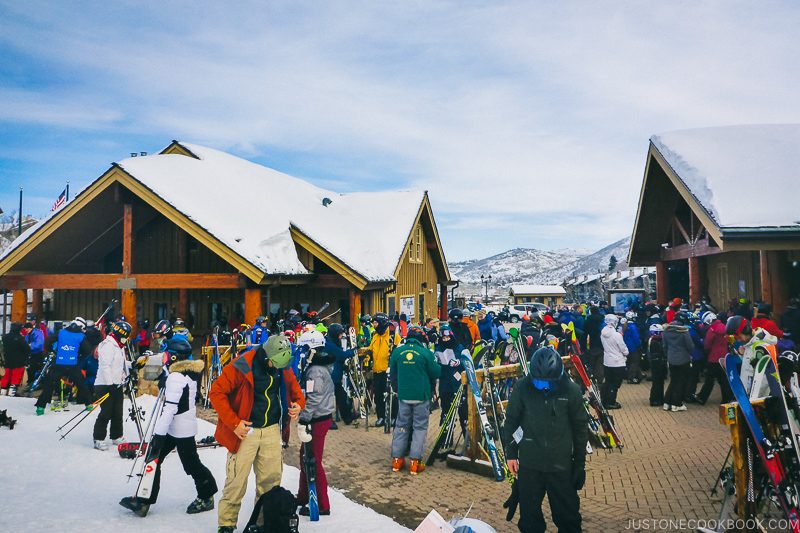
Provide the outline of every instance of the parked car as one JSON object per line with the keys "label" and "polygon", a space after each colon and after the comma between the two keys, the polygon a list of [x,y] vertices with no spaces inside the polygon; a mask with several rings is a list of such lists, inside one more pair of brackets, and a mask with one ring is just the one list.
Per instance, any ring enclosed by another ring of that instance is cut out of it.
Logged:
{"label": "parked car", "polygon": [[[525,315],[531,315],[534,313],[541,312],[538,306],[542,306],[543,304],[530,303],[528,304],[518,304],[504,307],[502,311],[498,313],[498,317],[501,321],[515,323],[520,322]],[[546,305],[543,309],[547,310]]]}

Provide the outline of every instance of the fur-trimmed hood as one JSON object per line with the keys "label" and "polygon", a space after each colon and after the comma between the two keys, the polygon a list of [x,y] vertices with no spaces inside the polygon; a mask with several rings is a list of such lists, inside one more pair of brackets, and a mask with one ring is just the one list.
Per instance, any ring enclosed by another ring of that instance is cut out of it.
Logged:
{"label": "fur-trimmed hood", "polygon": [[204,360],[183,360],[181,361],[177,361],[169,367],[169,373],[179,373],[188,374],[192,373],[199,374],[204,370],[205,364]]}

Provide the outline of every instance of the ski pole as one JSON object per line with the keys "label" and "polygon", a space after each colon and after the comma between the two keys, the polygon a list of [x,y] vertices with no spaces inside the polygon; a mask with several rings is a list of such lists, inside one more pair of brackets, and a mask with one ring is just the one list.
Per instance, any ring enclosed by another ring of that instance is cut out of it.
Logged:
{"label": "ski pole", "polygon": [[139,458],[144,455],[144,450],[146,445],[145,441],[149,442],[152,438],[155,428],[155,423],[160,416],[165,397],[165,389],[161,389],[152,410],[152,414],[145,430],[145,438],[140,441],[131,469],[128,475],[128,483],[134,475],[133,473]]}
{"label": "ski pole", "polygon": [[[84,411],[80,411],[74,416],[61,426],[55,430],[56,432],[60,431],[76,418],[81,415],[86,413]],[[90,404],[92,408],[90,412],[94,410],[94,408],[105,400],[109,395],[109,393],[102,396],[97,400],[91,404]]]}
{"label": "ski pole", "polygon": [[[78,420],[67,432],[62,435],[59,440],[64,440],[69,433],[70,433],[93,412],[100,405],[109,397],[109,393],[107,393],[91,405],[92,409],[87,411],[83,413],[83,417]],[[62,427],[62,428],[66,426],[69,422]]]}

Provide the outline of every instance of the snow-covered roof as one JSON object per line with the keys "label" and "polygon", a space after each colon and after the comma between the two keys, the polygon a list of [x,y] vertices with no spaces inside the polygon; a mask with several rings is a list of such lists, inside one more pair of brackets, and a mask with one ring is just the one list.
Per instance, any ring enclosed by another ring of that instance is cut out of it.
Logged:
{"label": "snow-covered roof", "polygon": [[565,289],[561,286],[557,285],[512,285],[511,290],[515,295],[522,294],[547,295],[565,295],[566,293]]}
{"label": "snow-covered roof", "polygon": [[[300,275],[309,273],[299,259],[291,233],[294,227],[369,282],[393,281],[395,272],[425,195],[415,191],[350,193],[342,194],[320,188],[308,182],[221,151],[189,143],[178,143],[194,154],[198,159],[176,154],[161,154],[123,159],[118,166],[177,210],[266,274]],[[4,256],[49,220],[50,216],[25,232],[9,247]],[[392,223],[378,224],[372,222],[387,219],[390,212]]]}
{"label": "snow-covered roof", "polygon": [[[785,194],[795,189],[798,177],[797,156],[800,151],[800,124],[748,125],[684,130],[655,135],[650,139],[654,146],[696,199],[721,228],[799,227],[800,221],[795,194]],[[752,201],[747,198],[748,191],[764,191],[770,193],[767,201]]]}

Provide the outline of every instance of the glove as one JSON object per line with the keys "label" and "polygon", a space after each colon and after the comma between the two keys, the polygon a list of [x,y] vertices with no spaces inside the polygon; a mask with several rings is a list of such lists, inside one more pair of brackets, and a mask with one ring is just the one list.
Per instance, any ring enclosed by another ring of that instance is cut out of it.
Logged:
{"label": "glove", "polygon": [[167,377],[168,379],[168,374],[166,371],[162,371],[158,378],[158,385],[159,389],[164,389],[166,385]]}
{"label": "glove", "polygon": [[298,436],[299,440],[303,443],[309,443],[312,439],[311,427],[310,423],[304,422],[298,422],[297,428],[298,430]]}
{"label": "glove", "polygon": [[519,500],[519,491],[517,483],[517,480],[515,480],[512,485],[512,490],[511,494],[508,498],[503,504],[503,508],[507,508],[508,509],[506,517],[506,521],[511,521],[515,514],[518,506]]}
{"label": "glove", "polygon": [[576,463],[573,467],[572,478],[572,482],[575,490],[580,490],[584,487],[586,479],[585,465],[580,465]]}
{"label": "glove", "polygon": [[153,435],[150,443],[147,448],[147,452],[145,458],[145,463],[148,463],[154,459],[158,457],[164,444],[166,437],[165,435]]}
{"label": "glove", "polygon": [[459,366],[461,364],[459,360],[455,359],[451,360],[448,363],[450,367],[455,368]]}

